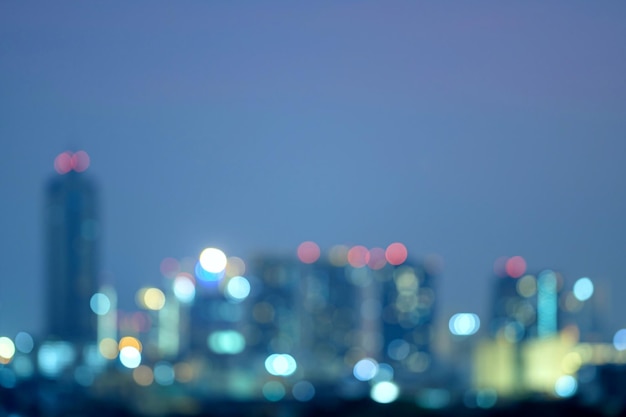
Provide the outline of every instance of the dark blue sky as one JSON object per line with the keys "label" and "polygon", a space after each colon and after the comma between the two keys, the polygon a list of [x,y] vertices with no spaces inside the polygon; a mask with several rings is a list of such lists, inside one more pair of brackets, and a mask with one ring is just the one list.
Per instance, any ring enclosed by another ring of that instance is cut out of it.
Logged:
{"label": "dark blue sky", "polygon": [[493,260],[502,255],[523,255],[533,271],[548,267],[561,270],[570,282],[587,275],[611,291],[611,331],[626,325],[626,274],[623,267],[626,251],[626,3],[560,1],[548,3],[369,1],[272,2],[4,2],[0,3],[0,136],[3,152],[0,167],[0,335],[41,330],[43,291],[43,194],[56,155],[67,149],[87,149],[93,161],[89,172],[101,185],[103,233],[102,264],[107,280],[128,294],[121,297],[129,308],[133,293],[144,284],[160,285],[159,261],[166,256],[196,256],[204,246],[215,245],[243,258],[257,251],[293,252],[300,241],[315,240],[324,250],[337,243],[385,246],[394,241],[404,241],[413,257],[439,253],[446,265],[439,284],[441,318],[463,310],[488,314]]}

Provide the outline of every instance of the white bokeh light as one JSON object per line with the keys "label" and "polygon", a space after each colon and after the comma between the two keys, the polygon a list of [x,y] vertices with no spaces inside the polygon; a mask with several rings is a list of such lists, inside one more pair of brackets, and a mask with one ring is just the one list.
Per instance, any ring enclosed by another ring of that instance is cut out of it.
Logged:
{"label": "white bokeh light", "polygon": [[195,286],[192,280],[188,277],[183,275],[179,275],[174,279],[173,286],[173,290],[174,294],[179,301],[186,304],[190,303],[194,300],[196,291]]}
{"label": "white bokeh light", "polygon": [[280,376],[288,376],[294,373],[297,369],[297,365],[295,359],[291,355],[287,354],[271,354],[265,361],[265,367],[268,372],[273,375]]}
{"label": "white bokeh light", "polygon": [[475,314],[471,313],[459,313],[452,316],[449,321],[449,328],[452,334],[462,336],[468,336],[474,334],[479,330],[480,326],[480,321],[479,317]]}
{"label": "white bokeh light", "polygon": [[251,289],[249,281],[245,277],[241,276],[235,276],[230,279],[226,285],[225,291],[225,295],[232,301],[241,301],[248,297]]}
{"label": "white bokeh light", "polygon": [[399,394],[399,389],[397,385],[391,382],[387,381],[383,381],[376,384],[371,388],[370,395],[371,399],[378,403],[386,404],[394,401],[398,398]]}
{"label": "white bokeh light", "polygon": [[375,377],[378,372],[379,366],[377,361],[371,358],[365,358],[360,360],[354,365],[353,370],[353,374],[355,378],[361,381],[368,381]]}
{"label": "white bokeh light", "polygon": [[589,299],[593,294],[594,290],[594,286],[591,280],[586,277],[578,279],[574,285],[573,289],[573,293],[576,298],[580,301],[585,301]]}
{"label": "white bokeh light", "polygon": [[223,251],[216,248],[205,248],[201,253],[199,259],[200,264],[203,269],[208,272],[216,274],[221,272],[225,270],[227,263],[227,258]]}
{"label": "white bokeh light", "polygon": [[130,369],[133,369],[137,367],[141,364],[141,353],[136,347],[132,346],[125,346],[120,350],[119,355],[119,359],[123,366]]}

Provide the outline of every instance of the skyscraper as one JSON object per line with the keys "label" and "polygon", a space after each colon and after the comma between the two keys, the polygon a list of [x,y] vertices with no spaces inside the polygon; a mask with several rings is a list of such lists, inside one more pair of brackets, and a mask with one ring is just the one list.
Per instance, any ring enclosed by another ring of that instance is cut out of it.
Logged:
{"label": "skyscraper", "polygon": [[89,167],[89,157],[83,150],[75,153],[65,152],[56,157],[54,165],[58,174],[49,183],[46,190],[45,215],[46,238],[45,242],[47,282],[46,330],[47,338],[81,344],[95,342],[97,325],[95,316],[90,307],[90,298],[97,290],[97,262],[99,225],[97,214],[97,190],[95,184],[83,172]]}

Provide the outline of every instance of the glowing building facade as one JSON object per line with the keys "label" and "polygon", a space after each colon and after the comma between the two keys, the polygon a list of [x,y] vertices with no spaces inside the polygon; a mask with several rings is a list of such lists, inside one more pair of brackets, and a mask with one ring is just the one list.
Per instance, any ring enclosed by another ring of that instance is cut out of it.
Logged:
{"label": "glowing building facade", "polygon": [[47,275],[47,338],[82,344],[96,341],[97,324],[96,317],[90,307],[90,298],[97,290],[98,237],[99,229],[97,210],[97,190],[95,184],[82,172],[89,166],[89,156],[81,151],[73,154],[66,152],[58,156],[55,161],[55,167],[59,175],[55,176],[47,186],[45,208]]}

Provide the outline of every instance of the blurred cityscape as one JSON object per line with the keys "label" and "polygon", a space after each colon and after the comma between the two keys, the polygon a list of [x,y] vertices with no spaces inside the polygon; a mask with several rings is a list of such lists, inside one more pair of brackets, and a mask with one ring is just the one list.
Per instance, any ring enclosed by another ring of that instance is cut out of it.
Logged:
{"label": "blurred cityscape", "polygon": [[[266,254],[247,259],[227,255],[218,248],[198,248],[198,253],[183,259],[166,258],[161,261],[162,285],[136,289],[136,311],[119,310],[116,288],[99,284],[99,208],[97,187],[86,172],[90,158],[84,151],[60,153],[53,164],[57,172],[46,187],[46,325],[44,334],[0,335],[0,416],[123,415],[161,416],[198,415],[393,415],[626,415],[626,328],[609,335],[605,329],[607,288],[598,288],[591,277],[574,277],[549,268],[531,271],[521,255],[495,260],[490,315],[483,318],[472,312],[459,311],[447,318],[439,315],[437,280],[443,268],[438,257],[416,257],[399,241],[375,248],[338,245],[323,252],[317,244],[308,240],[293,249],[293,256]],[[445,331],[434,324],[446,322]]]}

